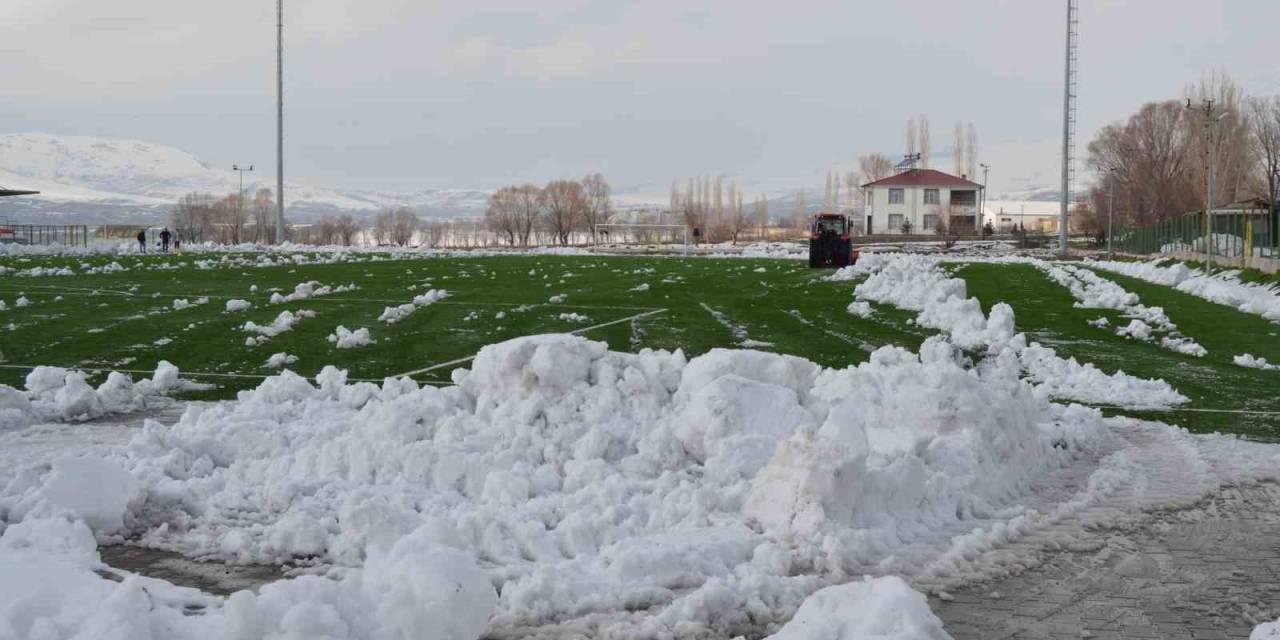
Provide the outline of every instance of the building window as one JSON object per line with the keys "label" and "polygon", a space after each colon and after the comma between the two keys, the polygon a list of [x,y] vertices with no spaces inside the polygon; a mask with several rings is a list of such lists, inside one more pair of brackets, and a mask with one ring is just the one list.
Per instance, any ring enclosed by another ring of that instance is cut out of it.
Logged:
{"label": "building window", "polygon": [[904,189],[900,188],[889,188],[889,197],[888,204],[904,204]]}
{"label": "building window", "polygon": [[[936,215],[928,214],[923,216],[922,226],[924,232],[929,233],[934,232],[937,226],[938,216]],[[928,202],[927,195],[926,197],[926,203]],[[932,190],[936,194],[936,190]],[[929,193],[927,189],[926,194]]]}
{"label": "building window", "polygon": [[924,198],[923,200],[925,205],[936,205],[940,204],[940,196],[939,189],[924,189]]}
{"label": "building window", "polygon": [[904,214],[890,214],[888,217],[888,231],[891,233],[901,232],[904,221]]}

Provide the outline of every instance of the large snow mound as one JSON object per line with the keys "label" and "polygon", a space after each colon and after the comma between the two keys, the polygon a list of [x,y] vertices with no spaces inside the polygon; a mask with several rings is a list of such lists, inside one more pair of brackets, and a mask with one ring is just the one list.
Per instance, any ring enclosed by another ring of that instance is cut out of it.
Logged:
{"label": "large snow mound", "polygon": [[1239,271],[1225,270],[1208,277],[1200,270],[1194,270],[1183,263],[1162,266],[1160,260],[1146,262],[1098,261],[1089,262],[1090,266],[1118,273],[1150,282],[1173,287],[1182,292],[1234,308],[1242,312],[1259,315],[1269,320],[1280,321],[1280,288],[1272,284],[1245,283],[1239,280]]}
{"label": "large snow mound", "polygon": [[[735,633],[781,623],[817,588],[870,572],[964,573],[973,569],[965,555],[948,555],[952,537],[964,535],[972,547],[1018,535],[992,523],[1027,512],[1023,501],[1037,477],[1109,448],[1112,438],[1096,411],[1053,404],[1020,377],[1019,362],[1000,359],[978,368],[945,337],[930,338],[917,354],[898,348],[883,348],[862,366],[830,371],[800,358],[753,351],[717,350],[689,361],[679,352],[618,353],[582,337],[544,334],[482,348],[470,370],[455,370],[453,388],[420,387],[409,379],[347,384],[345,372],[326,367],[314,384],[287,370],[227,403],[192,405],[172,428],[150,422],[114,461],[134,476],[142,490],[128,501],[124,523],[148,545],[238,562],[279,562],[304,558],[339,567],[364,568],[411,536],[422,549],[454,549],[477,560],[498,590],[493,627],[533,625],[588,615],[612,616],[619,625],[639,606],[653,613],[644,623],[689,636],[698,629]],[[25,485],[10,487],[31,503],[44,484],[37,473]]]}

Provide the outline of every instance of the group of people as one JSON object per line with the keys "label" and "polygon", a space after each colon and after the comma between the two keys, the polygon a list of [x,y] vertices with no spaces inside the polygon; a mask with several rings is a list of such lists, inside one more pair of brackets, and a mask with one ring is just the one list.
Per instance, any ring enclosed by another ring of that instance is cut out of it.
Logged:
{"label": "group of people", "polygon": [[[169,253],[170,243],[172,239],[174,251],[176,251],[180,248],[181,240],[181,236],[180,231],[176,236],[169,231],[166,226],[159,234],[161,252],[165,253]],[[138,241],[141,254],[146,252],[146,228],[139,231],[136,237]]]}

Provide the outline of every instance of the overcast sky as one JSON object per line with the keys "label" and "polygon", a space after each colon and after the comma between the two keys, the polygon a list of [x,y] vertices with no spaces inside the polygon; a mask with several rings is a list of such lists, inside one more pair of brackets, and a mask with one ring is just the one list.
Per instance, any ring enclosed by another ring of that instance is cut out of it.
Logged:
{"label": "overcast sky", "polygon": [[[602,171],[619,190],[664,193],[673,178],[719,173],[755,188],[819,187],[829,166],[847,167],[863,152],[903,153],[906,118],[923,114],[931,120],[936,167],[949,170],[954,123],[971,120],[978,128],[982,161],[993,165],[992,189],[1055,181],[1061,120],[1064,0],[763,1],[610,0],[286,0],[286,174],[337,188],[489,187]],[[134,138],[176,146],[219,166],[239,162],[274,166],[274,3],[269,0],[3,0],[0,5],[0,132],[40,132]],[[1272,0],[1081,0],[1081,150],[1097,126],[1126,116],[1146,100],[1180,96],[1186,83],[1221,65],[1252,93],[1280,92],[1275,39],[1280,3]]]}

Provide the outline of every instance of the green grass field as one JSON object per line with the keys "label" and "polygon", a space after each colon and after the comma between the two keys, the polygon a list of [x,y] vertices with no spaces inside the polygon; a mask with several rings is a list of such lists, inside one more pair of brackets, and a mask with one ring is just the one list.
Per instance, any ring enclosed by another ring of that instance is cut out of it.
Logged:
{"label": "green grass field", "polygon": [[[396,259],[361,253],[351,262],[256,267],[257,256],[188,255],[172,256],[68,258],[0,258],[0,266],[16,269],[70,266],[78,271],[116,261],[128,270],[87,275],[38,277],[0,276],[0,298],[11,306],[0,314],[0,382],[20,387],[30,365],[127,370],[142,378],[162,359],[172,361],[191,379],[217,385],[191,398],[228,398],[274,372],[262,366],[271,354],[284,351],[299,358],[290,368],[309,377],[329,363],[348,370],[352,379],[376,380],[406,373],[423,383],[447,383],[450,371],[486,344],[535,333],[575,331],[621,351],[682,348],[689,357],[716,347],[748,346],[801,356],[830,367],[862,363],[876,347],[894,343],[914,350],[931,333],[908,322],[915,314],[881,306],[869,320],[846,313],[855,282],[827,282],[799,261],[571,256],[516,256]],[[1003,300],[1015,307],[1019,329],[1067,356],[1094,363],[1104,370],[1165,379],[1193,400],[1189,410],[1145,414],[1199,431],[1230,431],[1268,439],[1280,436],[1280,404],[1269,391],[1280,373],[1235,367],[1230,357],[1247,352],[1280,363],[1278,325],[1176,291],[1111,274],[1102,274],[1141,296],[1144,305],[1163,306],[1174,323],[1211,352],[1204,358],[1192,358],[1087,325],[1085,320],[1116,312],[1076,309],[1068,292],[1028,265],[971,264],[955,268],[985,307]],[[283,310],[314,310],[316,314],[257,347],[245,347],[245,321],[267,324]],[[447,289],[451,296],[391,325],[376,320],[385,307],[403,304],[430,288]],[[335,286],[355,283],[358,289],[289,303],[268,304],[272,290],[288,293],[304,280]],[[357,349],[337,349],[325,339],[339,325],[368,328],[377,343]],[[249,300],[254,306],[246,312],[225,313],[225,301],[234,298]],[[173,300],[209,297],[207,304],[176,310]],[[12,308],[19,294],[32,301],[28,307]],[[587,317],[582,322],[560,318],[569,312]],[[197,268],[196,261],[215,261],[214,268]]]}

